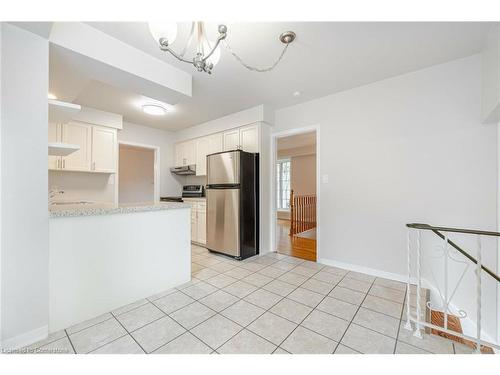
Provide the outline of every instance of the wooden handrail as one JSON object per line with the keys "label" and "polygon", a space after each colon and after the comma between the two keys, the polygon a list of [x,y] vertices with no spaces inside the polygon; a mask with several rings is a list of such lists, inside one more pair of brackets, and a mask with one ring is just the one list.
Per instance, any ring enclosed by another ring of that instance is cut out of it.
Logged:
{"label": "wooden handrail", "polygon": [[316,227],[316,195],[295,195],[292,188],[290,195],[290,218],[291,222],[290,229],[290,235],[294,235]]}

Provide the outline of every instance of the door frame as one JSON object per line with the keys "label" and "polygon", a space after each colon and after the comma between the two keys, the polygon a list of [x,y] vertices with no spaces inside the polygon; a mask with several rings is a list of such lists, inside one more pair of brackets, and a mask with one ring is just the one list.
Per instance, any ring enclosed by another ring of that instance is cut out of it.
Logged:
{"label": "door frame", "polygon": [[320,230],[321,232],[320,221],[321,216],[320,213],[320,183],[321,179],[320,172],[320,124],[285,130],[271,134],[271,164],[272,162],[271,171],[272,178],[271,183],[271,198],[272,196],[271,213],[272,226],[271,231],[271,243],[274,251],[277,251],[277,245],[276,228],[277,224],[276,185],[276,168],[275,166],[278,159],[277,154],[277,140],[284,137],[307,133],[314,131],[316,132],[316,199],[316,220],[317,224],[316,229],[316,262],[320,262],[321,258],[321,241]]}
{"label": "door frame", "polygon": [[154,151],[154,201],[159,203],[160,199],[160,165],[159,167],[160,159],[160,147],[152,145],[139,143],[135,142],[122,141],[118,141],[117,164],[117,169],[115,185],[115,203],[118,204],[119,202],[119,163],[120,145],[149,149]]}

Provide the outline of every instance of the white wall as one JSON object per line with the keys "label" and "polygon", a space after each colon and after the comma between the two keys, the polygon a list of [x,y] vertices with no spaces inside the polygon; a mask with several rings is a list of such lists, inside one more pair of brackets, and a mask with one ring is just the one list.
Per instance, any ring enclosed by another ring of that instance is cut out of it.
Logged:
{"label": "white wall", "polygon": [[305,195],[316,194],[316,154],[311,155],[291,156],[291,187],[296,195]]}
{"label": "white wall", "polygon": [[500,25],[496,24],[491,26],[486,38],[485,44],[481,54],[482,60],[482,120],[486,123],[494,123],[500,121],[500,36]]}
{"label": "white wall", "polygon": [[125,146],[120,144],[119,151],[119,203],[132,203],[154,201],[154,171],[155,151],[151,149]]}
{"label": "white wall", "polygon": [[[496,127],[481,125],[481,62],[479,56],[473,56],[372,84],[277,111],[275,131],[319,124],[321,129],[320,150],[321,175],[329,175],[329,183],[321,185],[320,238],[322,260],[344,263],[388,273],[392,277],[401,277],[405,272],[406,222],[417,222],[469,228],[496,229],[496,212],[497,160]],[[484,251],[485,263],[496,270],[496,249]],[[475,297],[472,286],[465,294],[470,300]],[[496,296],[492,292],[485,299],[495,302]],[[496,316],[491,310],[485,314]]]}
{"label": "white wall", "polygon": [[1,48],[2,52],[1,71],[1,125],[2,129],[1,148],[1,242],[1,319],[1,338],[3,347],[17,346],[43,337],[47,333],[48,315],[48,258],[47,161],[48,115],[47,95],[48,89],[48,42],[36,35],[8,24],[2,22]]}
{"label": "white wall", "polygon": [[126,122],[123,125],[123,130],[118,131],[118,142],[123,141],[160,147],[160,196],[175,196],[181,194],[183,179],[171,174],[170,169],[174,163],[174,140],[175,136],[173,132],[143,126]]}

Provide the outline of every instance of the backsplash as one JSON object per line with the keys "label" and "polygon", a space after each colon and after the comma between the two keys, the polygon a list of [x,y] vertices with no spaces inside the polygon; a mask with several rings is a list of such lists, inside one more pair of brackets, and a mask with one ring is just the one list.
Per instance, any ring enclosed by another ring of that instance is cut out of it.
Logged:
{"label": "backsplash", "polygon": [[54,200],[83,200],[97,202],[113,203],[115,196],[115,174],[97,173],[74,172],[66,171],[49,171],[48,186],[49,190],[56,189],[64,191],[64,193],[57,196]]}

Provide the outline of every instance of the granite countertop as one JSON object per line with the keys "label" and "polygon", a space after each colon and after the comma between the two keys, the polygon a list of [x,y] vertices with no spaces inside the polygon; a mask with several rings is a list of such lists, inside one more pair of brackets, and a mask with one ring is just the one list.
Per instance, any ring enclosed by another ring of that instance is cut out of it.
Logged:
{"label": "granite countertop", "polygon": [[185,203],[171,202],[141,202],[143,203],[123,204],[101,203],[79,204],[69,204],[53,205],[49,206],[49,215],[51,218],[66,217],[94,216],[102,215],[123,214],[130,213],[154,211],[191,208],[191,205]]}

